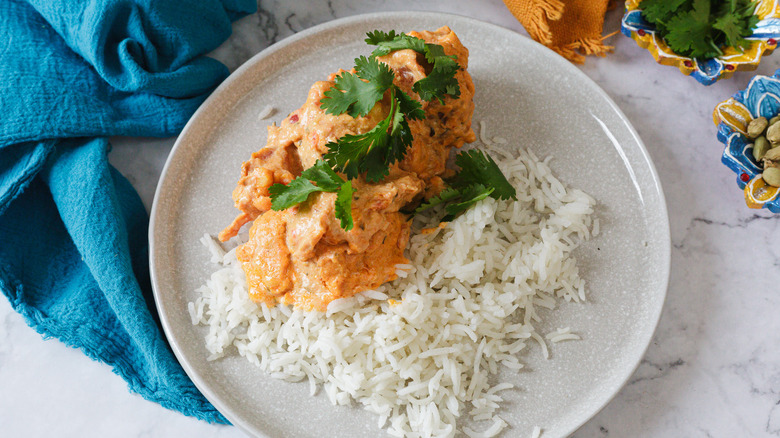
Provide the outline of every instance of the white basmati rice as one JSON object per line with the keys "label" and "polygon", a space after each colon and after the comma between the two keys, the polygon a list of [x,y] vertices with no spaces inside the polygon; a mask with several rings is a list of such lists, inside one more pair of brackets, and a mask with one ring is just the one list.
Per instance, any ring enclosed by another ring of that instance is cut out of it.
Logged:
{"label": "white basmati rice", "polygon": [[[504,399],[496,393],[513,388],[507,383],[490,384],[489,375],[497,373],[499,363],[512,371],[523,368],[518,355],[526,348],[528,339],[536,340],[547,358],[549,347],[533,327],[545,316],[538,308],[553,309],[558,299],[577,302],[584,300],[584,283],[570,252],[599,229],[591,216],[595,201],[581,190],[567,188],[553,177],[546,160],[541,162],[530,151],[520,150],[517,156],[496,161],[517,191],[518,201],[484,200],[442,228],[433,217],[415,219],[415,228],[433,228],[431,233],[417,233],[411,238],[408,253],[411,263],[395,266],[400,278],[371,291],[331,302],[325,313],[259,305],[249,299],[244,275],[232,249],[226,252],[208,235],[202,241],[220,267],[198,291],[201,296],[188,306],[193,323],[207,325],[206,346],[212,360],[238,352],[273,377],[289,381],[307,381],[313,395],[321,383],[328,398],[334,405],[349,405],[354,401],[378,416],[378,425],[395,437],[450,437],[456,434],[456,423],[466,410],[473,421],[486,421],[480,432],[464,426],[463,432],[470,437],[494,437],[508,426],[495,412]],[[551,343],[580,338],[566,327],[546,335]],[[535,426],[532,436],[537,438],[542,430]]]}
{"label": "white basmati rice", "polygon": [[272,116],[276,111],[274,107],[270,105],[266,105],[266,106],[262,108],[260,112],[258,114],[258,120],[264,120]]}
{"label": "white basmati rice", "polygon": [[546,335],[546,337],[551,343],[556,343],[569,340],[581,340],[580,336],[574,333],[573,334],[568,326],[564,328],[560,328]]}

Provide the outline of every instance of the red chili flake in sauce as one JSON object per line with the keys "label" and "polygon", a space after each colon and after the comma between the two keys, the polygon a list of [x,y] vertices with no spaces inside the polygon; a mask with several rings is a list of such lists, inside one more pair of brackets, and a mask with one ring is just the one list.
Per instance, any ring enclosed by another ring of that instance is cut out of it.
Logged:
{"label": "red chili flake in sauce", "polygon": [[749,175],[745,173],[743,173],[740,175],[740,179],[744,182],[748,182],[750,179]]}
{"label": "red chili flake in sauce", "polygon": [[299,116],[296,114],[292,114],[294,115],[291,115],[289,120],[290,120],[291,123],[297,123],[299,120]]}

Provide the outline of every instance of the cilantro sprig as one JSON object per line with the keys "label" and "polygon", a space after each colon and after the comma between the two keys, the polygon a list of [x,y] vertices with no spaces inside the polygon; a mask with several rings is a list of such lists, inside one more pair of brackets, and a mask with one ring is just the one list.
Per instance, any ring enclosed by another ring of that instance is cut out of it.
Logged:
{"label": "cilantro sprig", "polygon": [[488,155],[479,150],[475,149],[459,153],[456,157],[455,164],[461,168],[456,175],[448,180],[449,187],[445,189],[437,196],[417,208],[415,212],[420,213],[438,205],[444,205],[446,216],[441,220],[450,221],[479,201],[489,196],[495,199],[516,199],[516,190],[507,180],[493,159]]}
{"label": "cilantro sprig", "polygon": [[[349,134],[327,144],[328,152],[310,168],[286,185],[274,184],[269,188],[273,210],[282,210],[307,201],[312,193],[321,192],[336,193],[335,216],[347,232],[354,227],[351,209],[353,190],[351,180],[364,174],[367,182],[379,182],[389,174],[389,166],[403,159],[413,139],[408,121],[426,118],[421,103],[392,83],[396,75],[391,68],[376,59],[397,50],[410,49],[422,54],[431,65],[430,72],[426,77],[414,83],[412,89],[424,101],[443,101],[445,97],[460,98],[460,89],[455,76],[460,67],[455,56],[445,54],[443,47],[403,33],[375,31],[367,34],[366,43],[377,46],[370,56],[355,58],[354,73],[344,71],[336,77],[333,87],[325,92],[319,106],[328,114],[336,115],[347,114],[353,117],[366,116],[380,100],[387,99],[389,103],[389,112],[374,128],[362,134]],[[442,203],[447,214],[444,220],[450,220],[480,200],[490,196],[499,199],[516,198],[515,192],[491,157],[477,150],[460,153],[455,160],[461,171],[447,183],[451,186],[416,210],[423,211]],[[338,173],[346,175],[346,181]]]}
{"label": "cilantro sprig", "polygon": [[335,203],[335,217],[340,220],[341,227],[348,231],[354,226],[351,210],[351,205],[353,189],[351,181],[342,179],[337,173],[333,171],[325,161],[318,160],[315,165],[303,171],[300,176],[296,178],[286,185],[282,184],[274,184],[269,189],[272,201],[272,209],[278,211],[286,209],[306,201],[312,193],[321,192],[334,192],[338,194]]}
{"label": "cilantro sprig", "polygon": [[[420,119],[424,117],[420,104],[407,96],[394,85],[391,91],[390,110],[387,116],[368,132],[357,135],[348,134],[335,141],[327,144],[329,152],[324,155],[325,160],[336,170],[345,173],[349,179],[357,178],[360,174],[365,172],[367,182],[378,182],[388,175],[390,164],[403,159],[407,148],[412,142],[413,138],[407,119]],[[399,93],[407,97],[396,98]]]}
{"label": "cilantro sprig", "polygon": [[[355,59],[355,73],[343,72],[336,77],[333,87],[326,91],[320,103],[321,108],[328,114],[336,115],[347,114],[354,117],[366,116],[385,95],[389,94],[390,109],[385,118],[369,131],[362,134],[346,135],[327,144],[328,152],[317,163],[287,185],[275,184],[269,189],[274,210],[282,210],[306,201],[313,192],[336,192],[335,216],[340,219],[342,228],[349,231],[353,226],[353,219],[351,214],[352,186],[349,180],[357,178],[363,173],[368,182],[379,182],[389,174],[389,166],[404,158],[407,148],[412,144],[413,138],[408,120],[423,120],[425,115],[421,104],[392,83],[396,75],[387,64],[379,62],[376,57],[398,50],[409,48],[425,54],[426,58],[433,66],[431,74],[413,85],[413,90],[425,101],[436,99],[443,101],[444,96],[459,97],[460,92],[455,75],[459,68],[455,57],[446,55],[442,47],[408,35],[376,31],[368,34],[367,43],[379,46],[369,57],[361,56]],[[347,180],[342,179],[336,172],[346,174]]]}
{"label": "cilantro sprig", "polygon": [[393,30],[388,33],[380,31],[374,31],[367,34],[366,43],[378,46],[372,53],[372,56],[384,56],[396,50],[409,49],[413,50],[424,55],[428,63],[432,64],[431,72],[424,78],[416,82],[413,86],[413,91],[419,95],[422,100],[429,101],[436,99],[443,103],[445,94],[457,99],[460,95],[460,90],[458,82],[454,75],[460,67],[455,56],[446,54],[442,46],[428,43],[421,39],[404,34],[396,34]]}
{"label": "cilantro sprig", "polygon": [[419,38],[396,32],[373,31],[367,34],[366,43],[378,46],[369,57],[362,56],[355,59],[354,73],[344,72],[336,77],[333,87],[325,92],[319,106],[328,114],[338,115],[346,113],[353,117],[364,116],[389,92],[390,110],[385,118],[371,130],[363,134],[347,135],[327,144],[329,152],[323,157],[335,170],[346,174],[352,180],[364,172],[368,182],[380,182],[389,172],[389,166],[403,158],[413,139],[408,123],[409,120],[423,120],[425,114],[420,103],[393,84],[394,72],[387,64],[379,62],[376,57],[386,55],[396,50],[411,49],[423,54],[433,67],[429,75],[413,84],[413,90],[425,101],[436,99],[443,103],[444,96],[460,97],[460,90],[455,75],[460,68],[454,56],[446,55],[442,46],[428,43]]}
{"label": "cilantro sprig", "polygon": [[355,59],[355,65],[356,75],[345,71],[338,76],[333,87],[324,93],[325,98],[321,99],[321,107],[327,113],[336,115],[347,113],[352,117],[365,116],[384,95],[387,90],[393,85],[394,74],[392,69],[387,64],[381,63],[373,56],[368,58],[362,56]]}
{"label": "cilantro sprig", "polygon": [[755,14],[756,4],[753,0],[644,0],[639,4],[644,19],[655,26],[657,34],[664,39],[671,49],[677,54],[694,58],[708,59],[723,55],[722,47],[728,46],[743,50],[749,46],[749,41],[744,38],[750,36],[759,19]]}

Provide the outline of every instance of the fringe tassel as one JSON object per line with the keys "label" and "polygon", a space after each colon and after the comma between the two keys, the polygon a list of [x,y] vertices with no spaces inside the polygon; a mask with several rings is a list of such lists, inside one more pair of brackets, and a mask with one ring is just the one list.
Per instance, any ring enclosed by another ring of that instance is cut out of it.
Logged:
{"label": "fringe tassel", "polygon": [[614,47],[603,44],[603,38],[584,38],[573,43],[570,45],[576,45],[578,49],[586,55],[592,55],[603,56],[614,49]]}
{"label": "fringe tassel", "polygon": [[556,21],[562,18],[563,12],[565,7],[565,3],[561,0],[532,0],[534,3],[540,10],[544,11],[547,16],[548,20]]}
{"label": "fringe tassel", "polygon": [[559,47],[550,47],[555,51],[572,62],[580,64],[584,63],[585,59],[585,55],[594,55],[603,57],[614,49],[614,46],[610,46],[603,43],[603,40],[613,35],[615,33],[599,38],[584,38],[573,42],[565,46]]}
{"label": "fringe tassel", "polygon": [[532,37],[541,43],[549,46],[552,42],[552,35],[549,26],[549,21],[553,21],[561,19],[565,5],[562,0],[532,0],[534,13],[530,18],[530,20],[526,25],[526,29]]}

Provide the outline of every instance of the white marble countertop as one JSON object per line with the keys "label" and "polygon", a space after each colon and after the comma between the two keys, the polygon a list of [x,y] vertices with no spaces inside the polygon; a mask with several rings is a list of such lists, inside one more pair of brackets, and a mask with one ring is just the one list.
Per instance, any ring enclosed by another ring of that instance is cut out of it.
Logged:
{"label": "white marble countertop", "polygon": [[[732,172],[719,163],[722,146],[717,140],[711,115],[714,105],[744,87],[754,74],[770,74],[780,67],[780,56],[769,57],[756,72],[738,73],[732,78],[706,88],[672,68],[657,65],[646,51],[639,49],[633,41],[618,34],[610,40],[617,49],[608,58],[591,58],[580,68],[614,99],[637,129],[657,167],[668,201],[673,249],[670,288],[660,325],[639,369],[612,402],[574,435],[578,438],[613,437],[739,437],[780,435],[780,276],[780,239],[780,216],[746,208]],[[126,384],[107,367],[54,340],[43,340],[0,298],[0,435],[12,437],[243,437],[237,428],[207,424],[165,409],[128,392]],[[274,1],[261,1],[259,12],[234,24],[234,35],[213,54],[233,69],[270,44],[303,29],[335,18],[367,12],[398,10],[436,10],[466,15],[526,33],[499,0],[416,0],[333,0],[318,2]],[[152,202],[156,183],[174,139],[119,139],[114,139],[111,160],[136,186],[148,209]],[[607,14],[606,32],[619,30],[620,9]]]}

